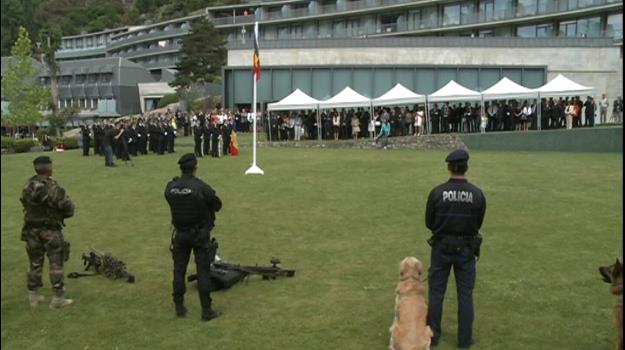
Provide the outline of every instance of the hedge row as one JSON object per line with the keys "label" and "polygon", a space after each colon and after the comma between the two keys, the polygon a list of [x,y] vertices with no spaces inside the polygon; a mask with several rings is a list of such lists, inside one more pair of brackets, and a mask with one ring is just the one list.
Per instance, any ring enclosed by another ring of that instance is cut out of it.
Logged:
{"label": "hedge row", "polygon": [[[9,150],[15,153],[19,153],[28,152],[32,147],[36,145],[40,145],[40,141],[29,139],[19,139],[17,140],[11,137],[4,137],[4,135],[1,139],[1,148]],[[79,148],[78,141],[78,137],[50,137],[51,145],[54,146],[58,144],[63,144],[64,149],[75,149]]]}

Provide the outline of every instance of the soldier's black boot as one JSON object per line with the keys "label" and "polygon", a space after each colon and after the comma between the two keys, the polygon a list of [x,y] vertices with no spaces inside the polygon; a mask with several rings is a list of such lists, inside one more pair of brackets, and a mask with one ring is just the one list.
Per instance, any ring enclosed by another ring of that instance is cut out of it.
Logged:
{"label": "soldier's black boot", "polygon": [[220,311],[212,309],[213,308],[205,308],[203,309],[202,310],[202,321],[209,321],[218,317],[222,314]]}
{"label": "soldier's black boot", "polygon": [[176,304],[175,305],[176,315],[179,317],[185,317],[187,313],[187,309],[184,305],[183,303],[178,303]]}

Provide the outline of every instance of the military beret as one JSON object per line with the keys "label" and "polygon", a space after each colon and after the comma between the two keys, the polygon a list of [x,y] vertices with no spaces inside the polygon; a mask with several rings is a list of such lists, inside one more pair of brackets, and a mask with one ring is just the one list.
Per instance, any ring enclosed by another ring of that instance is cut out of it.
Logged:
{"label": "military beret", "polygon": [[36,158],[35,158],[33,162],[34,165],[43,164],[51,164],[52,162],[49,156],[40,156]]}
{"label": "military beret", "polygon": [[178,164],[182,166],[193,166],[197,164],[197,160],[196,156],[192,153],[188,153],[184,155],[179,159]]}
{"label": "military beret", "polygon": [[458,149],[453,151],[446,157],[445,161],[449,163],[464,162],[468,161],[469,157],[469,156],[468,152],[462,149]]}

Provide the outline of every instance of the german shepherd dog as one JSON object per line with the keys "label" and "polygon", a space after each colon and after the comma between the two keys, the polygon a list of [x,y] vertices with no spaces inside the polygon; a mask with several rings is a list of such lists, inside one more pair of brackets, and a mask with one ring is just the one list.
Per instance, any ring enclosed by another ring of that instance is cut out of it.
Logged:
{"label": "german shepherd dog", "polygon": [[616,349],[619,350],[623,350],[623,264],[617,259],[615,264],[599,267],[599,271],[602,276],[604,281],[611,284],[611,293],[615,295],[617,300],[615,308],[616,314],[616,321],[618,332],[618,341]]}

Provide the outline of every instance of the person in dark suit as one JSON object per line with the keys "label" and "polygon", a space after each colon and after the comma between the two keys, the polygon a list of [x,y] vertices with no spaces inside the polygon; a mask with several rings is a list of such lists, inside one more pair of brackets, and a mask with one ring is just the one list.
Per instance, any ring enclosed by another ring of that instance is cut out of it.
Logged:
{"label": "person in dark suit", "polygon": [[212,122],[210,127],[211,143],[211,155],[214,159],[219,157],[219,137],[221,133],[220,127],[216,122]]}
{"label": "person in dark suit", "polygon": [[203,132],[201,126],[198,124],[193,127],[194,147],[194,152],[197,157],[202,157],[203,154],[202,149],[202,136]]}
{"label": "person in dark suit", "polygon": [[226,121],[222,127],[222,133],[223,151],[223,155],[225,156],[230,154],[230,148],[231,134],[233,129],[230,121]]}
{"label": "person in dark suit", "polygon": [[204,123],[203,128],[202,126],[203,146],[203,155],[208,156],[210,153],[211,128],[210,122],[207,117]]}
{"label": "person in dark suit", "polygon": [[90,132],[86,125],[81,125],[80,129],[81,129],[82,142],[83,156],[89,156],[89,151],[91,139]]}

